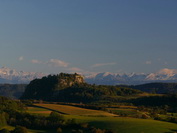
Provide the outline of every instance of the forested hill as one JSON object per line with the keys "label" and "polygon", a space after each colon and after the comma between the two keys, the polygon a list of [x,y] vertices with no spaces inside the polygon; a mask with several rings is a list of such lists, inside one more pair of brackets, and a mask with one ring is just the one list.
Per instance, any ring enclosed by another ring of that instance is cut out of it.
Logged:
{"label": "forested hill", "polygon": [[91,85],[84,82],[83,77],[77,74],[68,74],[60,73],[62,74],[50,76],[52,75],[50,75],[41,79],[36,79],[30,82],[21,98],[22,99],[33,99],[49,101],[53,101],[72,102],[81,102],[85,103],[111,99],[112,100],[117,97],[120,96],[125,96],[136,95],[142,93],[141,91],[125,87],[108,86],[104,86],[100,85],[99,86],[95,85]]}
{"label": "forested hill", "polygon": [[[51,88],[54,90],[60,90],[64,88],[64,90],[60,91],[60,94],[65,92],[72,88],[73,91],[75,88],[72,84],[76,81],[77,85],[78,83],[81,89],[81,84],[82,84],[82,88],[90,88],[89,91],[92,87],[93,90],[99,90],[104,92],[107,89],[104,88],[107,88],[109,90],[108,88],[130,88],[139,90],[144,92],[160,94],[170,94],[177,93],[177,83],[153,83],[138,85],[133,85],[129,86],[125,85],[120,85],[116,87],[112,86],[103,86],[91,85],[84,83],[84,81],[82,77],[78,78],[79,83],[76,80],[73,82],[69,82],[69,78],[64,80],[58,80],[56,77],[58,76],[48,76],[41,79],[37,79],[32,81],[28,86],[29,90],[31,92],[25,92],[25,95],[34,92],[30,90],[33,88],[38,88],[38,86],[36,85],[40,84],[40,87],[44,89],[38,89],[39,94],[34,97],[41,96],[42,91],[44,91],[45,90],[49,93]],[[0,96],[11,97],[9,98],[17,99],[21,97],[24,92],[27,85],[28,84],[0,84]],[[70,81],[72,81],[74,79],[74,75],[73,74],[73,79],[71,77]],[[113,92],[111,92],[107,94],[109,94],[113,95]],[[45,89],[49,88],[49,92]],[[85,89],[82,89],[83,93],[85,93],[84,90]],[[35,94],[31,94],[32,97]],[[54,91],[58,93],[56,95],[59,93],[56,91]],[[26,98],[29,96],[25,96]],[[77,92],[80,93],[81,95],[81,92]],[[68,80],[68,82],[65,81]],[[124,93],[123,91],[122,95]]]}
{"label": "forested hill", "polygon": [[0,96],[11,97],[9,98],[17,99],[21,97],[21,96],[24,92],[27,85],[25,84],[0,84]]}
{"label": "forested hill", "polygon": [[162,94],[177,93],[177,83],[150,83],[146,84],[131,86],[127,86],[131,88],[140,90],[146,92],[153,93]]}

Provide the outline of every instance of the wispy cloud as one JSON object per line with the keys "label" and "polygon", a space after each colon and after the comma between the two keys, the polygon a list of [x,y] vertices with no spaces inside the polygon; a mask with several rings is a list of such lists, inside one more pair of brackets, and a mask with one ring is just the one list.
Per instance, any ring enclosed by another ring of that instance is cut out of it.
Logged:
{"label": "wispy cloud", "polygon": [[72,67],[67,70],[70,70],[72,72],[83,72],[84,70],[77,67]]}
{"label": "wispy cloud", "polygon": [[37,64],[42,64],[42,61],[41,61],[34,59],[30,61],[32,62],[30,63]]}
{"label": "wispy cloud", "polygon": [[115,65],[117,63],[114,62],[110,62],[112,63],[101,63],[95,64],[91,66],[92,68],[105,66],[111,65]]}
{"label": "wispy cloud", "polygon": [[48,61],[42,61],[35,59],[34,59],[30,61],[32,62],[30,63],[37,64],[41,64],[48,65],[54,67],[68,67],[69,63],[66,62],[58,59],[51,59]]}
{"label": "wispy cloud", "polygon": [[152,61],[147,61],[144,63],[148,65],[152,64]]}
{"label": "wispy cloud", "polygon": [[18,60],[21,61],[25,60],[24,59],[23,55],[22,57],[21,55]]}
{"label": "wispy cloud", "polygon": [[68,67],[69,63],[63,61],[58,59],[50,59],[47,63],[48,65],[56,67]]}
{"label": "wispy cloud", "polygon": [[[67,62],[57,59],[51,59],[47,61],[43,61],[36,59],[32,59],[34,60],[29,61],[34,64],[38,64],[47,65],[51,67],[62,67],[63,70],[70,73],[77,73],[83,75],[89,75],[96,74],[96,72],[92,72],[90,71],[84,70],[78,67],[74,67],[70,66],[71,65]],[[117,63],[102,63],[100,64],[94,64],[96,65],[92,67],[95,67],[103,66],[108,65],[113,65]]]}
{"label": "wispy cloud", "polygon": [[164,62],[165,65],[169,64],[167,63],[169,62]]}
{"label": "wispy cloud", "polygon": [[95,72],[87,71],[77,67],[70,67],[72,68],[68,68],[67,70],[72,73],[76,73],[87,76],[88,75],[93,75],[98,73]]}

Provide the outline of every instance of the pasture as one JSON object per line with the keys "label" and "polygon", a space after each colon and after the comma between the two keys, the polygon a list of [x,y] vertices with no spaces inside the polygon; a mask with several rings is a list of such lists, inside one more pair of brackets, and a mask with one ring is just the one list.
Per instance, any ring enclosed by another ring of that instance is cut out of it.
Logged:
{"label": "pasture", "polygon": [[28,108],[27,112],[33,114],[37,114],[46,115],[46,116],[50,114],[52,111],[50,110],[38,107],[28,107]]}
{"label": "pasture", "polygon": [[[98,128],[105,129],[110,129],[116,132],[117,133],[173,133],[177,131],[177,124],[166,122],[159,121],[150,119],[141,119],[126,117],[118,117],[106,112],[102,111],[95,110],[91,110],[75,107],[67,105],[49,104],[36,104],[36,106],[46,107],[45,108],[50,110],[50,109],[58,111],[60,111],[67,114],[68,115],[64,115],[66,119],[75,119],[77,123],[88,123]],[[99,114],[99,113],[103,113],[104,114]],[[105,117],[100,117],[103,116]]]}
{"label": "pasture", "polygon": [[88,109],[77,107],[67,105],[51,104],[34,104],[36,107],[44,109],[48,109],[48,110],[60,112],[64,114],[70,115],[74,115],[89,116],[116,116],[118,115],[114,115],[114,114],[103,111],[98,110],[94,110]]}

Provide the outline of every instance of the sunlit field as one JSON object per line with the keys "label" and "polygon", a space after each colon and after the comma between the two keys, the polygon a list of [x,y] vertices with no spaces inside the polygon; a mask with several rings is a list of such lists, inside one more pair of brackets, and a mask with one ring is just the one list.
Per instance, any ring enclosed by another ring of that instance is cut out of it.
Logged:
{"label": "sunlit field", "polygon": [[[66,114],[64,115],[66,119],[75,119],[77,123],[88,123],[98,128],[105,129],[110,129],[116,132],[117,133],[121,132],[122,133],[168,133],[172,133],[176,131],[177,131],[177,124],[166,122],[159,121],[150,119],[141,119],[126,117],[118,117],[111,114],[100,111],[101,113],[104,113],[102,114],[98,115],[98,113],[99,111],[95,110],[89,110],[81,108],[66,105],[50,104],[35,104],[38,106],[44,107],[50,109],[58,111],[58,110]],[[33,108],[34,112],[37,112],[35,111],[39,109],[37,108]],[[48,111],[43,109],[40,111]],[[50,112],[46,112],[47,115]],[[33,112],[32,109],[31,112]],[[103,115],[103,114],[104,114],[104,118]]]}

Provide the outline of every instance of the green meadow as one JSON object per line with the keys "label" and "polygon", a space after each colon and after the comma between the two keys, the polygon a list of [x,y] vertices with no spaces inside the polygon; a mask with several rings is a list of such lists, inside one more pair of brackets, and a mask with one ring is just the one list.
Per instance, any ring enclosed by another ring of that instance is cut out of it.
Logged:
{"label": "green meadow", "polygon": [[[98,128],[105,129],[110,129],[116,132],[117,133],[173,133],[177,131],[177,124],[149,119],[140,119],[128,117],[122,117],[107,115],[103,116],[101,113],[101,115],[97,115],[98,111],[97,110],[87,110],[85,114],[84,109],[67,105],[67,107],[66,105],[50,104],[37,104],[38,107],[29,108],[29,112],[33,113],[37,113],[37,110],[40,115],[40,111],[42,111],[42,115],[48,115],[50,110],[50,109],[63,112],[63,113],[67,113],[64,115],[66,119],[75,119],[77,123],[89,123],[89,124]],[[31,132],[37,133],[37,131],[31,130]],[[40,106],[46,108],[40,108]],[[69,109],[70,107],[71,111],[69,111],[68,107]],[[68,108],[64,108],[65,106]],[[79,109],[81,110],[83,111],[79,111]],[[95,113],[92,112],[96,111],[95,112]],[[89,111],[90,111],[90,115],[89,112]],[[47,131],[42,131],[45,132]]]}
{"label": "green meadow", "polygon": [[[36,110],[40,109],[39,108],[43,109],[47,109],[51,111],[55,111],[60,112],[64,114],[71,115],[76,115],[91,116],[116,116],[118,115],[114,115],[114,114],[103,111],[97,110],[88,109],[72,106],[67,105],[51,104],[33,104],[37,107]],[[44,111],[48,111],[47,110],[41,110],[37,113],[42,112],[43,114],[43,111],[46,112]],[[38,111],[33,111],[36,112]],[[32,110],[31,112],[33,112]]]}

